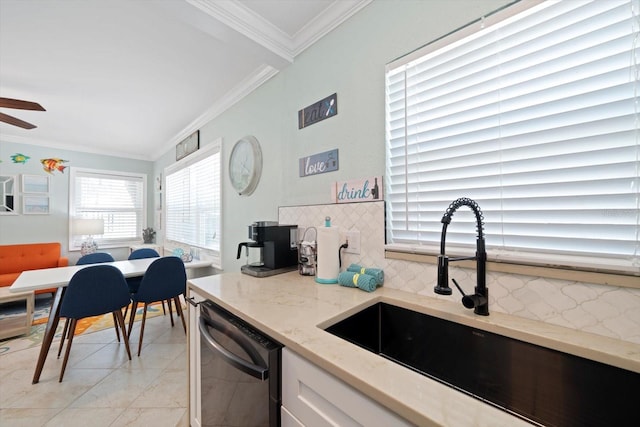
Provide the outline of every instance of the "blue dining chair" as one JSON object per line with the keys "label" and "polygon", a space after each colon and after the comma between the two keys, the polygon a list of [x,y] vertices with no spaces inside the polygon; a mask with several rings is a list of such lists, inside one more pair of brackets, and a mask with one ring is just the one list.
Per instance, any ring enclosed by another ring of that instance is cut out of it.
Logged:
{"label": "blue dining chair", "polygon": [[95,265],[84,268],[75,273],[65,291],[60,308],[60,316],[70,320],[70,333],[58,382],[62,381],[68,360],[78,320],[88,317],[101,315],[111,312],[116,320],[116,328],[121,328],[129,361],[131,356],[124,318],[121,310],[131,302],[127,284],[123,275],[116,267],[108,265]]}
{"label": "blue dining chair", "polygon": [[104,252],[96,252],[81,256],[75,265],[82,265],[102,263],[109,262],[114,262],[115,260],[111,254]]}
{"label": "blue dining chair", "polygon": [[133,251],[131,253],[128,258],[129,260],[136,259],[140,259],[156,257],[160,257],[159,253],[155,250],[150,248],[141,248]]}
{"label": "blue dining chair", "polygon": [[183,261],[179,258],[174,256],[168,256],[159,258],[151,263],[147,269],[143,277],[137,292],[131,295],[132,303],[132,313],[129,319],[129,325],[128,334],[130,338],[136,311],[139,303],[144,303],[144,308],[140,331],[139,345],[138,350],[138,357],[141,352],[148,305],[154,302],[167,300],[169,304],[169,312],[172,328],[174,324],[171,307],[171,299],[175,302],[177,315],[182,319],[183,328],[186,335],[186,324],[179,299],[179,295],[184,294],[186,290],[186,273]]}
{"label": "blue dining chair", "polygon": [[[143,259],[148,258],[158,258],[160,257],[159,253],[155,250],[150,248],[143,248],[132,251],[127,260]],[[135,293],[138,289],[142,280],[142,277],[131,277],[126,279],[129,286],[130,293]],[[163,308],[164,310],[164,303]]]}
{"label": "blue dining chair", "polygon": [[[81,256],[75,265],[83,265],[103,263],[110,262],[114,262],[115,260],[111,254],[104,252],[96,252]],[[69,336],[69,319],[66,319],[63,330],[57,357],[59,358],[61,354],[64,343],[65,336],[68,340]],[[113,318],[114,322],[114,325],[118,342],[120,342],[120,334],[116,323],[116,319],[115,314]]]}
{"label": "blue dining chair", "polygon": [[[159,253],[155,250],[150,248],[142,248],[134,250],[129,254],[128,260],[142,259],[149,258],[158,258],[160,257]],[[136,277],[132,277],[126,278],[129,288],[131,294],[136,293],[139,287],[142,280],[142,276],[138,276]],[[165,306],[163,300],[162,305],[163,313],[166,314]],[[128,306],[124,314],[126,319],[128,311]]]}

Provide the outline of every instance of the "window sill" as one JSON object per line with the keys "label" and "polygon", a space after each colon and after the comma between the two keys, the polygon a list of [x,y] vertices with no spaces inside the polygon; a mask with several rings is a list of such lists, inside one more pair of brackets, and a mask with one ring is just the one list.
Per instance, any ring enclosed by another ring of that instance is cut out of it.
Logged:
{"label": "window sill", "polygon": [[[488,260],[486,266],[486,271],[491,272],[506,273],[541,277],[553,279],[591,283],[613,286],[633,288],[640,289],[640,277],[631,273],[600,272],[566,268],[501,262]],[[433,264],[437,264],[437,256],[435,255],[403,252],[395,250],[385,249],[385,258]],[[460,261],[455,263],[456,266],[475,269],[475,261]]]}

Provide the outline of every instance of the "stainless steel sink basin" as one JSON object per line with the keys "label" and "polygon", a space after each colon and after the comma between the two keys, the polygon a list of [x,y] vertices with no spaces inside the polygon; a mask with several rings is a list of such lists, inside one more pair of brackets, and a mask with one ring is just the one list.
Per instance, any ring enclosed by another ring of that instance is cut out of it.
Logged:
{"label": "stainless steel sink basin", "polygon": [[326,331],[388,359],[516,415],[534,424],[554,426],[616,426],[637,425],[640,387],[640,374],[572,355],[470,327],[385,303],[378,303],[328,327]]}

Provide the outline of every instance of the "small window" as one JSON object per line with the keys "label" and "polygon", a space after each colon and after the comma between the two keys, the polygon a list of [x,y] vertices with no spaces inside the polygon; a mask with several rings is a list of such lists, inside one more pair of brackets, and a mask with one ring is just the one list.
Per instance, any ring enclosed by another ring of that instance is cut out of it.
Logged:
{"label": "small window", "polygon": [[[69,230],[73,230],[73,219],[101,219],[104,223],[104,234],[92,236],[100,248],[127,246],[132,243],[140,240],[142,231],[146,225],[146,174],[138,174],[123,172],[94,170],[71,167],[70,176],[70,219]],[[78,250],[85,236],[77,236],[70,233],[70,250]]]}
{"label": "small window", "polygon": [[212,255],[216,266],[220,267],[221,217],[221,190],[220,167],[221,163],[220,140],[218,140],[177,163],[165,169],[165,235],[167,242],[208,250]]}
{"label": "small window", "polygon": [[[639,147],[638,0],[611,0],[603,1],[567,1],[519,2],[388,64],[386,78],[387,240],[391,249],[438,253],[443,214],[451,201],[464,196],[475,200],[483,210],[489,257],[516,262],[584,267],[618,271],[640,272]],[[460,209],[447,232],[447,252],[464,251],[475,243],[474,220],[469,210]]]}

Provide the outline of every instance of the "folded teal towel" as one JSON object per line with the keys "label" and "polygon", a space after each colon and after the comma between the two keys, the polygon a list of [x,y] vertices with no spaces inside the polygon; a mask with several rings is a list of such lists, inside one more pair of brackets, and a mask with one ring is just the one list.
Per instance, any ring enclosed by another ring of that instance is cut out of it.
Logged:
{"label": "folded teal towel", "polygon": [[350,272],[355,272],[363,274],[366,274],[375,278],[378,285],[382,285],[384,280],[384,272],[382,269],[374,268],[366,268],[361,266],[357,264],[351,264],[346,270]]}
{"label": "folded teal towel", "polygon": [[354,272],[346,271],[339,274],[338,279],[338,283],[343,286],[350,287],[357,287],[365,291],[370,292],[374,291],[378,287],[377,282],[375,278],[366,274],[362,274]]}

